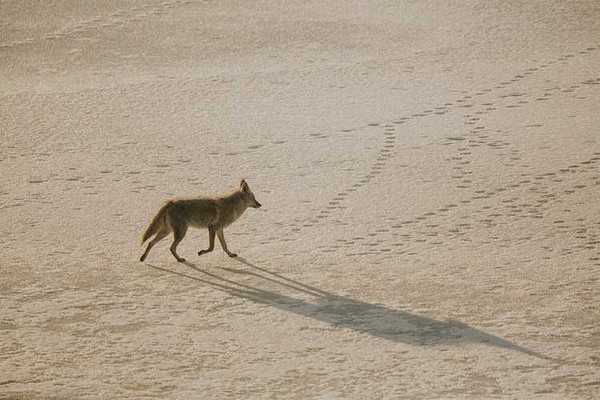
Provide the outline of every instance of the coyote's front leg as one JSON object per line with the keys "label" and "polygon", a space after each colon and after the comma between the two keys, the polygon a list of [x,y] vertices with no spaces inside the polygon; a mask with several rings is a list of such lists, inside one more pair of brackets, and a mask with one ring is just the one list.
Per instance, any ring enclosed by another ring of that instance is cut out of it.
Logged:
{"label": "coyote's front leg", "polygon": [[237,254],[230,252],[227,247],[226,241],[225,241],[223,229],[222,228],[217,231],[217,235],[224,251],[231,257],[237,257]]}
{"label": "coyote's front leg", "polygon": [[198,253],[199,256],[209,252],[213,251],[214,247],[214,243],[215,235],[216,232],[213,226],[209,226],[208,228],[209,234],[209,247],[208,249],[200,250]]}

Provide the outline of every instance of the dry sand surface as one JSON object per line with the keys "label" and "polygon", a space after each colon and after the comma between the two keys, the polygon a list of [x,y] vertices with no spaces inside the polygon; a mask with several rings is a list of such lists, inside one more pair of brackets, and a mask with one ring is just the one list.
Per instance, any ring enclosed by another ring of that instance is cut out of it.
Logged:
{"label": "dry sand surface", "polygon": [[[0,4],[0,399],[600,399],[600,3],[596,1],[227,1],[58,1],[2,0]],[[154,247],[145,263],[139,263],[141,234],[163,201],[171,197],[216,194],[235,189],[245,177],[264,207],[249,210],[225,232],[230,249],[241,256],[232,260],[220,250],[198,257],[196,252],[207,245],[207,231],[191,230],[178,250],[189,262],[179,265],[168,251],[169,239]]]}

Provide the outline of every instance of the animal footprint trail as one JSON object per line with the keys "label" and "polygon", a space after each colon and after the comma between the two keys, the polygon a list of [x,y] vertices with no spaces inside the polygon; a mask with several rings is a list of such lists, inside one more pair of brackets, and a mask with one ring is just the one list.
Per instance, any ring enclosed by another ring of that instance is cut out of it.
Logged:
{"label": "animal footprint trail", "polygon": [[[511,147],[511,142],[499,139],[492,139],[486,132],[485,125],[478,125],[469,130],[469,135],[474,135],[473,140],[465,137],[448,137],[449,145],[466,141],[472,149],[483,145],[496,150],[508,150],[508,156],[511,162],[521,160],[518,150]],[[471,163],[463,158],[473,153],[466,148],[461,146],[459,156],[451,158],[459,164],[453,168],[458,169],[459,173],[456,177],[462,180],[462,184],[458,185],[458,189],[468,189],[473,182],[466,178],[474,172],[464,168]],[[470,199],[462,200],[463,204],[468,204],[474,201],[488,199],[505,192],[519,188],[523,184],[529,182],[521,182],[516,184],[487,191],[476,191]],[[492,102],[484,102],[474,114],[464,114],[465,125],[476,125],[485,114],[499,110]],[[542,190],[542,194],[545,198],[537,199],[537,206],[524,205],[527,210],[524,216],[532,218],[543,218],[539,206],[549,203],[555,196]],[[526,92],[513,92],[499,96],[501,100],[517,101],[506,106],[509,108],[517,108],[529,104]],[[452,103],[446,103],[446,107],[457,105],[453,108],[464,108],[471,109],[474,105],[467,103],[473,96],[466,95]],[[521,75],[515,76],[513,83],[532,75],[554,63],[550,62],[539,68],[530,68]],[[430,115],[432,110],[427,110],[421,113],[416,113],[408,117],[400,118],[393,123],[402,124],[414,118],[421,118]],[[543,177],[535,177],[537,182],[527,189],[536,193],[540,184],[539,180],[549,177],[557,180],[555,173],[550,173]],[[553,97],[553,91],[558,93],[561,88],[549,88],[540,96],[536,98],[545,101]],[[351,191],[355,191],[363,185],[368,183],[372,173],[354,184]],[[380,157],[372,168],[378,171],[382,171],[385,164],[385,157]],[[487,226],[494,226],[493,218],[483,218],[479,221]],[[493,94],[494,88],[482,90],[475,95],[482,96],[488,94]],[[581,85],[572,85],[562,91],[572,92],[578,89]],[[583,82],[594,86],[600,79],[590,79]],[[501,82],[499,89],[504,89],[512,82]],[[521,213],[522,209],[513,210],[511,215],[515,217],[524,214],[514,214],[514,210]],[[427,216],[416,217],[416,221],[424,221]],[[530,124],[529,128],[541,127],[541,124]],[[577,188],[564,191],[567,194],[574,193]],[[393,148],[394,140],[389,140],[389,148]],[[437,236],[436,232],[425,234],[425,236]],[[459,228],[471,228],[467,225],[459,225]],[[591,160],[581,162],[584,164],[594,162]],[[425,239],[417,239],[417,242],[425,242]],[[371,243],[369,247],[377,247]],[[455,229],[455,233],[461,232]],[[384,150],[386,145],[382,145]]]}
{"label": "animal footprint trail", "polygon": [[[560,172],[549,172],[541,174],[534,175],[532,181],[527,179],[509,188],[503,187],[486,191],[479,191],[470,199],[461,201],[462,205],[473,204],[478,201],[494,201],[490,204],[503,204],[500,208],[487,205],[474,210],[462,218],[467,218],[472,222],[449,223],[450,212],[455,213],[462,211],[458,204],[452,204],[439,208],[437,212],[429,211],[417,216],[412,220],[407,220],[392,224],[393,233],[389,234],[388,230],[377,229],[368,232],[366,238],[358,238],[353,241],[352,245],[366,246],[372,248],[365,254],[377,254],[381,253],[380,249],[367,242],[367,238],[372,240],[377,238],[378,247],[385,249],[384,253],[392,251],[410,255],[410,252],[398,249],[413,245],[428,244],[433,246],[448,245],[454,240],[459,240],[477,227],[492,229],[501,224],[510,224],[511,219],[518,221],[525,219],[535,219],[544,218],[544,210],[549,208],[552,204],[561,200],[560,194],[541,191],[537,197],[531,198],[526,202],[519,202],[520,196],[515,197],[515,190],[526,191],[540,185],[542,180],[550,181]],[[578,163],[585,165],[600,163],[599,153],[594,153],[592,157]],[[590,167],[585,173],[590,177],[597,174],[597,167]],[[575,185],[571,194],[578,190],[585,189],[586,185]],[[365,255],[364,252],[349,252],[346,256]],[[506,197],[494,198],[496,194],[501,194]],[[573,170],[561,168],[557,171],[569,171]],[[391,244],[392,250],[384,244]],[[404,233],[400,233],[404,229],[409,229]],[[483,243],[489,240],[482,239]]]}
{"label": "animal footprint trail", "polygon": [[[507,166],[515,166],[513,162],[522,160],[519,150],[513,147],[510,142],[500,139],[493,138],[503,131],[490,132],[484,125],[478,125],[469,129],[467,125],[481,124],[481,118],[490,112],[498,109],[494,108],[492,111],[489,106],[495,103],[483,103],[479,106],[482,111],[486,106],[485,111],[475,112],[476,116],[472,114],[464,114],[464,123],[468,130],[468,134],[463,137],[448,137],[445,145],[452,145],[454,142],[466,140],[469,146],[475,148],[483,146],[499,151],[503,151],[507,158],[503,165]],[[521,91],[513,91],[508,93],[500,95],[499,99],[510,102],[514,99],[526,97],[532,97],[529,93]],[[549,99],[561,91],[561,87],[551,87],[543,90],[543,99]],[[452,162],[461,161],[460,164],[470,164],[464,160],[462,156],[469,154],[464,152],[465,148],[459,148],[460,156],[449,157],[448,161]],[[472,182],[470,179],[457,184],[457,188],[462,189],[467,189]],[[453,176],[457,180],[465,177],[464,166],[457,165],[453,168],[463,172],[461,175]],[[507,107],[512,107],[517,108],[524,104],[528,104],[529,100],[518,100],[517,103],[507,105]],[[538,128],[544,126],[541,124],[530,124],[524,126],[527,128]],[[569,87],[569,93],[581,87],[578,85],[573,85]]]}
{"label": "animal footprint trail", "polygon": [[[364,174],[358,176],[351,184],[343,188],[322,206],[315,217],[290,229],[289,236],[299,235],[303,228],[310,228],[323,225],[327,220],[342,224],[343,212],[350,207],[346,204],[353,194],[362,191],[386,171],[390,159],[395,156],[395,150],[398,143],[398,134],[404,129],[411,129],[411,123],[426,118],[434,118],[458,112],[463,116],[466,132],[460,136],[449,136],[441,143],[450,146],[460,144],[457,155],[451,157],[451,168],[456,171],[452,178],[458,180],[457,188],[463,190],[473,188],[478,184],[473,176],[474,172],[471,166],[474,154],[482,146],[506,153],[506,166],[518,166],[513,164],[523,160],[519,150],[511,147],[510,141],[494,137],[503,132],[489,130],[482,121],[487,114],[501,110],[503,106],[512,105],[508,110],[528,105],[531,101],[526,91],[520,90],[511,90],[511,85],[531,78],[558,63],[558,58],[524,70],[514,75],[513,79],[503,81],[496,85],[464,92],[462,96],[457,97],[436,107],[430,107],[422,111],[398,117],[386,122],[370,122],[362,128],[342,129],[344,133],[357,132],[365,128],[380,128],[379,152]],[[459,204],[466,205],[478,201],[492,198],[506,191],[521,187],[521,182],[483,192],[475,193],[470,197],[460,200]],[[572,85],[563,89],[555,87],[545,89],[539,97],[547,99],[560,92],[573,92],[583,85],[596,85],[600,78],[590,78],[578,85]],[[590,46],[583,56],[587,56],[598,49]],[[335,250],[342,246],[351,246],[350,242],[334,246]],[[403,247],[403,243],[397,242],[393,248]],[[538,128],[540,124],[531,124],[529,128]],[[421,217],[416,217],[416,222],[422,222]],[[531,190],[538,190],[533,186]]]}
{"label": "animal footprint trail", "polygon": [[[487,95],[493,95],[495,89],[504,89],[515,83],[539,73],[554,63],[553,60],[535,67],[531,67],[515,75],[513,79],[501,82],[495,87],[490,87],[467,93],[451,102],[446,102],[443,106],[433,107],[408,116],[403,116],[387,123],[369,123],[368,126],[375,127],[384,126],[383,139],[376,162],[371,165],[369,172],[356,180],[347,191],[355,192],[367,185],[378,175],[384,171],[388,161],[393,155],[397,139],[394,129],[394,125],[399,126],[416,119],[445,114],[449,112],[464,109],[470,109],[477,106],[473,103],[474,98]],[[488,136],[481,134],[485,130],[485,126],[477,126],[470,132],[478,135],[478,139],[483,142],[478,144],[477,140],[470,141],[469,146],[476,147],[480,144],[485,144],[499,149],[508,147],[510,143],[502,141],[487,142]],[[485,109],[475,111],[479,115],[498,110],[493,103],[484,102]],[[331,209],[321,209],[318,219],[327,219],[331,214]],[[503,96],[514,98],[525,97],[525,93],[515,93]],[[473,116],[469,116],[469,122],[475,124],[480,118]],[[462,159],[461,162],[464,167],[471,162],[467,159]],[[457,137],[449,140],[458,141],[465,140],[465,137]],[[597,49],[594,47],[588,47],[586,54]],[[519,100],[521,105],[528,104],[526,100]],[[551,94],[545,93],[542,98],[549,98]],[[469,174],[468,169],[464,174]]]}

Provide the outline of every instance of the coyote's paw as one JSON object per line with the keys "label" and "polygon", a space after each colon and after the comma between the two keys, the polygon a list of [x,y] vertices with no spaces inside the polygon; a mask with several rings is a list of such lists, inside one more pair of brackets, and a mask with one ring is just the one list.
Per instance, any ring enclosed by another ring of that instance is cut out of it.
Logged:
{"label": "coyote's paw", "polygon": [[228,253],[229,257],[233,257],[231,258],[236,257],[239,256],[235,253]]}

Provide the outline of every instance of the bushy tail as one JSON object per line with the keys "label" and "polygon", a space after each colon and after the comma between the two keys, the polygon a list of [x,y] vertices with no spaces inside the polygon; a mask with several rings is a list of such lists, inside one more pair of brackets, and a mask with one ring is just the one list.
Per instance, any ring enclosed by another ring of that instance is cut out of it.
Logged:
{"label": "bushy tail", "polygon": [[167,210],[173,203],[170,201],[161,208],[153,219],[143,235],[142,240],[142,244],[148,240],[152,236],[158,232],[161,227],[166,223],[165,219]]}

